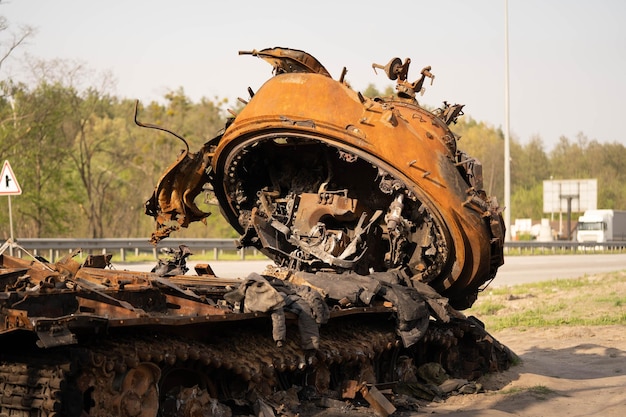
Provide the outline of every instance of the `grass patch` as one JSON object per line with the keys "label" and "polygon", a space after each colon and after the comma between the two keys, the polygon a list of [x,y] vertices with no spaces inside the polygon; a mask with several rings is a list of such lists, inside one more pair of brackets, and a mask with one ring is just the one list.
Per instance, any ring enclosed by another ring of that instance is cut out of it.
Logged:
{"label": "grass patch", "polygon": [[534,395],[538,399],[543,400],[548,396],[557,392],[543,385],[537,385],[530,387],[517,387],[511,388],[497,392],[498,395],[505,395],[509,396],[522,394],[525,393],[530,393]]}
{"label": "grass patch", "polygon": [[490,301],[492,300],[487,300],[483,303],[477,305],[474,311],[474,315],[485,315],[485,316],[497,314],[497,312],[501,310],[506,308],[506,305],[500,302]]}
{"label": "grass patch", "polygon": [[567,326],[622,325],[626,323],[626,271],[569,279],[563,279],[506,287],[491,288],[479,295],[478,299],[472,308],[463,313],[470,315],[474,315],[484,322],[487,328],[494,331],[506,328],[532,328],[554,326]]}
{"label": "grass patch", "polygon": [[603,303],[612,305],[616,307],[622,307],[626,305],[626,296],[615,294],[611,294],[606,296],[601,296],[594,299],[593,302],[598,303]]}

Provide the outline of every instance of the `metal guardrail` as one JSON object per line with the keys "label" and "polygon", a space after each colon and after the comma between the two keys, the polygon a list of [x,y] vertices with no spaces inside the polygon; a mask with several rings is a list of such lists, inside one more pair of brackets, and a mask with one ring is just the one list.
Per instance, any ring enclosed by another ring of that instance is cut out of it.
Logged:
{"label": "metal guardrail", "polygon": [[244,250],[237,248],[235,239],[192,238],[186,239],[175,239],[169,238],[154,246],[145,238],[114,238],[92,239],[50,238],[24,238],[16,241],[14,252],[19,258],[25,255],[24,250],[36,255],[41,255],[52,261],[67,253],[80,249],[86,253],[119,253],[122,262],[126,261],[128,253],[132,253],[136,256],[143,254],[152,254],[157,260],[159,250],[166,248],[177,248],[181,245],[186,245],[195,254],[205,254],[209,252],[213,252],[213,259],[217,260],[223,253],[237,253],[240,259],[245,259],[246,254],[257,250],[249,249]]}
{"label": "metal guardrail", "polygon": [[589,242],[557,241],[544,242],[534,241],[514,241],[512,242],[506,242],[504,249],[505,254],[565,254],[569,253],[573,254],[592,253],[626,253],[626,241],[600,242]]}
{"label": "metal guardrail", "polygon": [[[178,239],[169,238],[161,242],[155,247],[145,238],[115,238],[93,239],[45,238],[26,238],[17,240],[15,250],[17,257],[26,255],[20,248],[24,249],[35,255],[42,255],[52,262],[67,253],[79,248],[88,253],[119,253],[122,262],[126,261],[127,253],[134,253],[137,257],[141,254],[152,253],[157,260],[159,250],[163,248],[177,248],[181,245],[187,245],[195,255],[212,253],[214,260],[218,260],[223,253],[237,253],[239,259],[245,259],[246,253],[257,252],[253,249],[237,249],[235,239],[200,238]],[[626,253],[626,241],[618,242],[589,242],[555,241],[549,242],[527,241],[513,241],[505,243],[504,252],[509,255],[522,254],[541,254],[622,253]]]}

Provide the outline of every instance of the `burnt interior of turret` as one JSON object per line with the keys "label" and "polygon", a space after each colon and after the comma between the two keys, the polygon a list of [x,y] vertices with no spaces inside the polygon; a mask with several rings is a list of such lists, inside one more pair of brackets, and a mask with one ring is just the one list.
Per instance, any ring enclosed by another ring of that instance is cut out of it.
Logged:
{"label": "burnt interior of turret", "polygon": [[280,265],[308,272],[331,270],[338,272],[349,270],[361,274],[398,269],[413,279],[428,282],[441,275],[448,256],[448,250],[441,226],[431,212],[403,182],[374,162],[376,158],[366,155],[359,155],[317,139],[289,136],[274,136],[245,140],[231,154],[224,171],[226,192],[232,211],[231,216],[240,225],[241,245],[257,247]]}

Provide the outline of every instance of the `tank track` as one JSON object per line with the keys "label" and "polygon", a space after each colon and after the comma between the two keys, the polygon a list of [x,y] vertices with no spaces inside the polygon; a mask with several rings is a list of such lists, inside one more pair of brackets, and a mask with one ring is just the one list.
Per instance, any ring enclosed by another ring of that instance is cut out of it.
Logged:
{"label": "tank track", "polygon": [[[33,415],[54,416],[61,410],[62,405],[63,387],[69,364],[52,366],[48,365],[39,367],[33,363],[1,363],[0,368],[0,416],[29,416]],[[38,410],[40,414],[31,414],[33,410]]]}
{"label": "tank track", "polygon": [[[286,390],[293,386],[312,386],[316,395],[337,396],[347,381],[374,383],[394,380],[394,364],[402,350],[392,323],[381,321],[358,325],[347,318],[323,327],[320,348],[317,352],[304,352],[299,348],[296,333],[278,349],[265,328],[245,329],[242,333],[220,334],[217,339],[190,340],[181,335],[167,336],[160,333],[121,336],[92,341],[74,347],[37,353],[41,359],[25,357],[12,359],[4,357],[0,363],[0,416],[40,417],[181,416],[190,416],[207,407],[228,409],[223,416],[231,415],[230,407],[250,402],[252,398],[269,398],[274,392]],[[479,327],[462,321],[461,325],[432,325],[413,353],[423,361],[437,361],[447,368],[462,370],[458,376],[473,376],[508,367],[506,348],[489,338]]]}

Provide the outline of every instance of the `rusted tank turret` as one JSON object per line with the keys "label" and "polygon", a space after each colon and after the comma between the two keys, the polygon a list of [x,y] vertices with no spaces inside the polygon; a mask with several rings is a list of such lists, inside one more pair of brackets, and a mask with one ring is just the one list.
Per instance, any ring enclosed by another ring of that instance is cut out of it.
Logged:
{"label": "rusted tank turret", "polygon": [[[298,271],[313,272],[330,269],[338,273],[349,271],[366,274],[372,271],[396,271],[410,287],[412,282],[426,283],[448,298],[456,308],[467,308],[472,304],[481,285],[493,279],[503,260],[504,227],[497,202],[484,194],[480,163],[456,148],[456,137],[448,125],[455,122],[464,106],[447,104],[432,113],[419,106],[414,96],[422,90],[425,79],[434,77],[427,66],[413,84],[407,81],[410,60],[393,59],[383,68],[390,79],[397,80],[397,96],[384,98],[368,98],[353,90],[342,79],[335,81],[316,59],[302,51],[276,48],[243,53],[261,57],[272,64],[275,76],[265,83],[227,127],[224,133],[210,142],[197,154],[186,154],[167,175],[148,206],[160,225],[162,235],[169,233],[163,218],[172,214],[183,226],[204,216],[190,201],[206,183],[212,188],[226,218],[242,236],[240,244],[258,248],[279,264]],[[199,174],[191,182],[181,183],[182,171]],[[169,203],[175,195],[186,196],[175,208]],[[190,157],[196,164],[193,171],[188,168]]]}
{"label": "rusted tank turret", "polygon": [[[185,261],[191,252],[184,245],[172,251],[172,260],[160,261],[151,272],[111,270],[107,254],[77,260],[75,252],[54,263],[37,256],[25,259],[0,254],[0,416],[169,416],[295,415],[301,402],[324,399],[367,402],[383,417],[406,403],[407,392],[427,399],[442,395],[417,369],[431,369],[426,374],[473,380],[485,373],[509,367],[512,354],[487,333],[479,321],[458,311],[471,306],[481,288],[493,278],[502,262],[503,226],[497,203],[482,190],[480,164],[456,148],[456,137],[449,127],[463,111],[460,105],[446,105],[433,113],[421,108],[414,97],[433,76],[428,66],[413,83],[408,81],[409,60],[392,59],[386,66],[374,64],[398,84],[396,96],[367,98],[344,83],[345,72],[336,81],[313,56],[298,50],[276,48],[244,53],[270,61],[275,73],[227,123],[223,131],[195,153],[187,148],[162,176],[146,206],[146,213],[156,218],[155,242],[207,216],[193,201],[204,190],[214,195],[226,219],[240,234],[239,245],[256,247],[275,262],[264,271],[236,279],[216,278],[209,264],[199,264],[189,276]],[[380,382],[395,393],[390,399],[379,394]]]}

